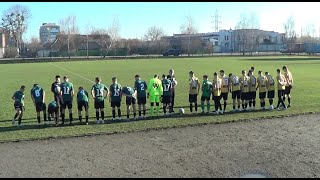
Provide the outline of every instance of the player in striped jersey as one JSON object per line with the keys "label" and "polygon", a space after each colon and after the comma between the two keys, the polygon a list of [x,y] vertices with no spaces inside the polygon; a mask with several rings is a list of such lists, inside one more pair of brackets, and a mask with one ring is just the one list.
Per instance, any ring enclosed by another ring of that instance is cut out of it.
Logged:
{"label": "player in striped jersey", "polygon": [[200,89],[200,84],[199,79],[195,76],[193,71],[190,71],[189,74],[189,98],[190,108],[190,112],[193,112],[193,104],[194,102],[195,112],[197,112],[197,97],[199,93]]}
{"label": "player in striped jersey", "polygon": [[222,81],[221,84],[222,82],[221,87],[221,97],[223,98],[224,102],[224,107],[222,113],[226,111],[227,100],[228,98],[228,94],[230,90],[230,84],[229,77],[225,75],[225,74],[224,70],[220,70],[220,77]]}
{"label": "player in striped jersey", "polygon": [[274,84],[274,80],[272,76],[267,72],[265,72],[266,80],[267,80],[266,83],[266,87],[268,92],[267,93],[267,97],[269,100],[269,105],[270,103],[269,110],[270,110],[274,109],[273,104],[274,93],[275,89]]}
{"label": "player in striped jersey", "polygon": [[241,97],[240,82],[239,77],[235,75],[232,75],[232,73],[229,74],[229,78],[230,84],[228,85],[232,88],[230,88],[230,92],[232,93],[233,105],[233,110],[232,110],[233,112],[237,110],[235,108],[236,106],[236,98],[238,102],[238,107],[237,111],[240,111],[240,95]]}
{"label": "player in striped jersey", "polygon": [[261,108],[261,110],[264,110],[265,109],[265,105],[266,91],[266,77],[262,75],[262,71],[259,71],[258,73],[259,75],[257,79],[257,87],[256,89],[260,88],[259,89],[259,96]]}
{"label": "player in striped jersey", "polygon": [[277,78],[278,86],[277,84],[278,90],[278,103],[276,109],[279,110],[280,110],[280,102],[282,105],[284,110],[285,108],[286,110],[286,106],[283,100],[284,93],[285,87],[286,82],[285,77],[286,76],[282,75],[280,69],[277,69]]}
{"label": "player in striped jersey", "polygon": [[241,91],[242,108],[242,110],[246,111],[247,110],[248,102],[250,98],[249,97],[249,83],[250,79],[247,75],[245,70],[242,70],[242,77],[240,77]]}
{"label": "player in striped jersey", "polygon": [[252,67],[248,74],[249,74],[250,81],[249,86],[249,110],[253,110],[255,109],[256,99],[256,86],[257,80],[255,76],[253,74]]}
{"label": "player in striped jersey", "polygon": [[286,97],[288,98],[288,108],[291,107],[291,91],[293,84],[293,79],[292,74],[287,67],[288,66],[283,66],[282,70],[284,71],[284,76],[286,80],[284,95],[283,100],[284,102]]}

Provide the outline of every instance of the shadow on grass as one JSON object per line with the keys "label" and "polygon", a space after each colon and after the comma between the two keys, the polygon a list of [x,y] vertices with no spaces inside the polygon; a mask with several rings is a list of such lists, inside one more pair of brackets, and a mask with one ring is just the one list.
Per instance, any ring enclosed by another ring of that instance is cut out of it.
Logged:
{"label": "shadow on grass", "polygon": [[298,57],[286,58],[282,58],[275,57],[271,58],[251,58],[243,59],[239,59],[237,60],[242,60],[257,61],[320,61],[320,57],[312,57],[304,58]]}

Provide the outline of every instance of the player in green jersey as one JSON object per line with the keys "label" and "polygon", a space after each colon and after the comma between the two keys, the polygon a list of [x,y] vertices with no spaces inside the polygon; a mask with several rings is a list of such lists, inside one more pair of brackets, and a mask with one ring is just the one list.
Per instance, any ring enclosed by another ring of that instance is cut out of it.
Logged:
{"label": "player in green jersey", "polygon": [[[94,100],[94,107],[96,110],[96,114],[97,124],[102,123],[100,124],[104,123],[104,99],[106,99],[109,94],[109,90],[105,85],[101,83],[101,78],[97,76],[95,80],[96,84],[92,86],[91,93],[92,96]],[[99,113],[100,111],[101,115],[102,120],[99,120]],[[106,94],[105,92],[106,90]]]}
{"label": "player in green jersey", "polygon": [[147,97],[150,98],[150,103],[151,107],[150,108],[151,116],[154,116],[154,104],[156,104],[157,117],[158,115],[159,117],[160,105],[160,98],[162,94],[163,96],[163,91],[162,84],[161,80],[160,80],[158,75],[157,74],[153,76],[155,77],[151,79],[150,80],[148,87],[148,92]]}
{"label": "player in green jersey", "polygon": [[121,104],[122,88],[120,84],[118,84],[117,79],[118,78],[114,77],[112,79],[112,84],[110,86],[110,92],[109,101],[111,104],[112,109],[112,113],[113,117],[112,120],[115,120],[115,107],[117,107],[118,113],[118,117],[120,120],[121,116],[121,110],[120,108]]}
{"label": "player in green jersey", "polygon": [[51,101],[48,105],[48,118],[49,122],[51,121],[51,117],[53,117],[55,120],[55,125],[59,124],[58,123],[59,111],[59,107],[57,102],[55,101]]}
{"label": "player in green jersey", "polygon": [[81,124],[82,120],[82,116],[81,111],[82,113],[83,107],[84,107],[86,114],[86,125],[88,125],[89,113],[89,107],[88,103],[89,101],[89,97],[88,93],[83,87],[79,87],[77,95],[78,112],[79,120]]}
{"label": "player in green jersey", "polygon": [[126,86],[122,88],[122,95],[126,97],[127,114],[127,120],[129,120],[130,109],[131,105],[133,106],[133,110],[134,120],[136,120],[136,109],[135,105],[136,103],[137,91],[130,87],[126,87]]}
{"label": "player in green jersey", "polygon": [[15,125],[15,121],[18,116],[18,127],[19,127],[23,126],[21,124],[22,117],[23,115],[23,111],[25,111],[24,103],[24,99],[25,95],[24,96],[25,87],[23,84],[20,88],[20,90],[15,92],[12,97],[12,98],[14,101],[14,107],[16,111],[16,113],[12,121],[12,125]]}
{"label": "player in green jersey", "polygon": [[61,90],[62,108],[62,116],[61,114],[62,121],[62,125],[64,125],[65,119],[65,110],[68,106],[69,116],[69,123],[71,126],[73,118],[72,111],[72,104],[74,93],[74,91],[73,84],[69,82],[69,78],[66,76],[64,76],[64,81],[61,85]]}
{"label": "player in green jersey", "polygon": [[[172,96],[173,92],[171,80],[170,81],[171,75],[167,75],[167,77],[164,73],[162,76],[162,77],[163,96],[162,96],[163,110],[164,115],[168,114],[167,113],[167,107],[169,108],[170,104],[171,104]],[[171,110],[169,109],[168,113]]]}
{"label": "player in green jersey", "polygon": [[43,111],[44,124],[47,124],[46,111],[45,96],[45,92],[38,84],[34,84],[32,89],[31,90],[31,97],[33,102],[36,109],[37,115],[38,124],[36,125],[40,126],[40,112]]}
{"label": "player in green jersey", "polygon": [[209,81],[208,80],[208,75],[204,75],[203,77],[203,81],[201,89],[202,89],[202,93],[201,102],[202,113],[204,113],[204,105],[205,107],[204,103],[206,100],[207,106],[207,113],[209,113],[210,109],[210,97],[212,93],[213,86],[211,82]]}
{"label": "player in green jersey", "polygon": [[141,105],[143,109],[143,116],[146,117],[146,97],[147,85],[145,81],[141,79],[139,75],[138,75],[135,76],[135,81],[134,88],[137,92],[137,99],[139,114],[139,118],[142,118],[141,113]]}

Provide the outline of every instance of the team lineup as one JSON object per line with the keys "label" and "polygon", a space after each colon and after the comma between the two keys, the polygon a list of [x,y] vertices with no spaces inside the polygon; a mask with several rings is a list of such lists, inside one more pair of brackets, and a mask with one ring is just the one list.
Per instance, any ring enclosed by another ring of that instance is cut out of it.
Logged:
{"label": "team lineup", "polygon": [[[210,113],[210,101],[211,97],[214,102],[215,114],[223,114],[226,110],[227,102],[229,93],[231,94],[233,102],[231,112],[250,111],[255,109],[257,92],[259,88],[260,110],[285,109],[291,106],[291,91],[293,83],[292,75],[286,66],[281,67],[285,75],[282,74],[280,69],[276,70],[277,75],[275,80],[269,72],[258,71],[258,77],[254,77],[254,66],[247,72],[243,69],[240,76],[230,73],[226,75],[224,70],[220,70],[219,75],[215,72],[213,75],[213,81],[209,81],[207,74],[203,76],[202,84],[193,71],[189,71],[189,94],[190,112],[194,113],[198,113],[198,97],[201,89],[201,114],[205,113],[206,106],[206,113]],[[157,73],[147,84],[139,75],[135,75],[135,81],[133,87],[126,86],[122,87],[118,82],[117,76],[112,78],[112,84],[108,87],[103,84],[100,77],[95,77],[95,83],[92,87],[90,92],[96,112],[96,123],[99,124],[107,123],[104,110],[105,106],[105,101],[107,98],[112,108],[112,120],[121,119],[121,109],[120,109],[122,98],[124,95],[127,108],[126,119],[129,122],[131,107],[133,112],[133,120],[142,119],[147,118],[146,107],[148,98],[150,102],[150,113],[147,113],[152,117],[159,117],[160,113],[160,103],[162,103],[163,114],[167,116],[174,112],[175,88],[178,83],[175,77],[174,70],[170,69],[168,75],[162,74],[162,81]],[[63,76],[63,83],[58,74],[51,86],[51,91],[54,95],[54,99],[49,103],[47,108],[45,101],[46,93],[42,87],[38,84],[34,84],[31,90],[31,98],[34,104],[37,114],[38,126],[40,126],[40,113],[43,113],[44,124],[50,124],[52,118],[57,126],[61,119],[61,124],[64,125],[66,117],[66,109],[68,109],[69,119],[69,124],[73,124],[73,99],[76,97],[79,121],[82,124],[82,111],[85,110],[85,123],[89,125],[89,93],[84,88],[80,86],[75,94],[74,87],[67,76]],[[22,126],[22,118],[25,111],[24,100],[26,87],[24,85],[12,96],[16,113],[12,121],[13,126],[18,119],[18,127]],[[273,100],[275,96],[276,83],[277,85],[278,102],[275,109],[273,105]],[[265,98],[269,99],[269,108],[266,108]],[[288,106],[285,105],[286,97],[288,101]],[[138,105],[138,118],[137,113],[136,105]],[[223,109],[221,102],[223,98]]]}

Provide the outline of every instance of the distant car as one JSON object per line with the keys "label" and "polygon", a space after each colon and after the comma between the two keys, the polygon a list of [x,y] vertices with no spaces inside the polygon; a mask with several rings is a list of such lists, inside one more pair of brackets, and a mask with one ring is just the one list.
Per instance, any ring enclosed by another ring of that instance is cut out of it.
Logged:
{"label": "distant car", "polygon": [[169,55],[177,56],[181,55],[181,51],[178,49],[170,49],[166,51],[163,53],[163,56],[171,56]]}

